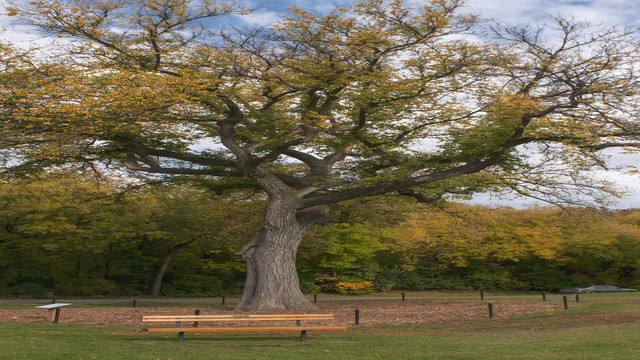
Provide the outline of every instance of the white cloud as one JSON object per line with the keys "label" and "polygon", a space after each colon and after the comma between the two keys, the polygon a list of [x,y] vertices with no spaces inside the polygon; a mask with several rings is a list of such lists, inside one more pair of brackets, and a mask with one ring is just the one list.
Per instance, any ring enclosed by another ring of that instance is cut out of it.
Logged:
{"label": "white cloud", "polygon": [[258,10],[258,11],[249,14],[243,15],[239,15],[236,17],[246,24],[254,26],[257,25],[262,26],[266,26],[274,24],[282,18],[283,14],[275,11]]}
{"label": "white cloud", "polygon": [[510,1],[498,0],[468,0],[467,5],[470,10],[484,17],[514,23],[538,21],[549,15],[557,15],[570,16],[597,24],[605,22],[618,25],[640,25],[640,3],[636,0],[514,0]]}
{"label": "white cloud", "polygon": [[315,11],[320,12],[325,12],[335,8],[336,7],[346,7],[355,2],[356,1],[344,0],[332,0],[328,1],[306,0],[296,0],[292,2],[298,7],[307,10]]}
{"label": "white cloud", "polygon": [[33,27],[17,22],[16,19],[5,15],[5,5],[0,3],[0,41],[8,42],[25,49],[54,47],[53,44],[63,42],[64,40],[46,36],[37,29]]}
{"label": "white cloud", "polygon": [[[0,35],[3,40],[14,42],[31,41],[40,37],[32,31],[27,27],[11,20],[13,19],[5,15],[0,15]],[[4,6],[0,4],[0,14],[4,13]]]}

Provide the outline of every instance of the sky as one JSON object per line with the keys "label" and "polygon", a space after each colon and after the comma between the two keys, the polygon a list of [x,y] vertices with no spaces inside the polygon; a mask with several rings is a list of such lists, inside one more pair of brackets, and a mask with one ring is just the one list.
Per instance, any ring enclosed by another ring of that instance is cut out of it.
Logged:
{"label": "sky", "polygon": [[[607,22],[614,24],[623,24],[640,25],[640,1],[636,0],[466,0],[466,7],[471,11],[484,17],[499,20],[506,20],[510,22],[520,22],[540,20],[549,15],[568,15],[596,23]],[[248,17],[249,21],[266,22],[277,19],[289,6],[294,5],[303,9],[323,11],[336,5],[344,6],[354,2],[350,0],[329,0],[325,1],[311,0],[253,0],[249,2],[261,10]],[[409,0],[409,2],[418,3],[420,0]]]}
{"label": "sky", "polygon": [[[513,23],[522,23],[539,21],[550,15],[558,15],[569,16],[596,24],[601,24],[640,27],[640,0],[466,0],[466,9],[484,18]],[[265,25],[274,23],[287,12],[287,8],[293,5],[306,10],[325,11],[336,6],[347,6],[354,1],[348,0],[237,0],[258,8],[254,13],[238,18],[237,22],[243,22],[249,25]],[[621,208],[640,207],[640,178],[623,171],[609,171],[596,174],[614,181],[629,191],[615,206]],[[7,0],[0,0],[0,38],[27,44],[31,42],[42,44],[52,40],[43,38],[36,32],[22,25],[12,23],[10,19],[2,14],[2,4]],[[524,199],[504,200],[490,194],[484,194],[475,198],[474,202],[491,205],[521,207],[534,204],[532,200]],[[612,168],[620,167],[624,164],[636,165],[640,170],[640,154],[627,155],[615,153],[611,162]],[[405,0],[416,4],[420,0]]]}
{"label": "sky", "polygon": [[[541,21],[551,16],[561,15],[596,24],[636,27],[640,28],[640,0],[466,0],[466,6],[467,10],[483,18],[510,23],[523,23]],[[640,154],[624,154],[612,152],[611,156],[610,171],[599,171],[593,176],[600,176],[617,184],[628,193],[611,206],[617,208],[633,208],[640,207],[640,178],[623,170],[624,165],[632,165],[640,169]],[[294,5],[304,9],[322,11],[336,6],[344,6],[354,2],[349,0],[330,0],[326,1],[308,0],[286,0],[282,1],[266,0],[253,0],[252,4],[261,9],[245,20],[255,24],[267,24],[275,21],[286,12],[287,7]],[[470,202],[480,204],[496,206],[510,206],[519,208],[541,204],[528,198],[508,197],[501,197],[496,194],[479,194]]]}

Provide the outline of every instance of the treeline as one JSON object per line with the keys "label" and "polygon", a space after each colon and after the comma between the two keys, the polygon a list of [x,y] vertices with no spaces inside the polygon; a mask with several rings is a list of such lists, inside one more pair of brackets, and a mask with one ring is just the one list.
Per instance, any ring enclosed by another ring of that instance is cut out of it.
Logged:
{"label": "treeline", "polygon": [[[523,210],[454,204],[450,203],[432,207],[403,203],[377,203],[373,202],[352,212],[347,221],[316,229],[313,235],[316,241],[307,242],[307,247],[317,243],[326,244],[323,251],[317,251],[315,257],[301,259],[302,269],[309,268],[312,274],[332,274],[311,280],[323,290],[358,293],[372,289],[385,290],[392,288],[410,290],[446,289],[451,290],[476,289],[521,290],[554,290],[575,285],[604,284],[640,288],[640,210],[605,212],[582,208],[560,209],[555,207]],[[363,281],[368,281],[368,288],[360,285]]]}
{"label": "treeline", "polygon": [[[96,184],[90,180],[50,176],[36,180],[0,183],[0,295],[9,297],[170,295],[177,296],[217,296],[240,293],[244,279],[244,261],[234,253],[259,230],[264,199],[250,192],[242,197],[211,193],[188,185],[143,187],[128,190]],[[298,254],[298,267],[304,292],[366,293],[370,291],[396,289],[411,290],[447,289],[556,290],[563,287],[601,283],[640,288],[640,210],[604,212],[581,208],[566,209],[548,208],[520,210],[445,203],[429,206],[401,200],[370,199],[365,202],[343,204],[330,214],[330,223],[316,228],[306,237]]]}

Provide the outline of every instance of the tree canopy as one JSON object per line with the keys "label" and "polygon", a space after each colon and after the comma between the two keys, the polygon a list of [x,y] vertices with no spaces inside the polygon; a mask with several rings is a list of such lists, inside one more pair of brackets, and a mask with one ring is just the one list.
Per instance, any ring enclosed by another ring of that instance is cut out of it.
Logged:
{"label": "tree canopy", "polygon": [[434,0],[414,7],[399,0],[370,0],[320,14],[295,9],[278,24],[265,28],[218,27],[226,15],[249,11],[231,3],[202,0],[36,0],[10,3],[9,13],[47,33],[70,39],[57,57],[18,57],[6,50],[0,53],[6,66],[0,74],[3,174],[57,166],[79,166],[100,171],[118,164],[135,173],[205,178],[209,186],[220,191],[251,188],[263,191],[269,198],[262,231],[240,251],[249,264],[247,283],[239,308],[247,310],[312,307],[300,294],[295,269],[295,254],[303,235],[339,202],[387,194],[413,197],[424,202],[491,189],[507,189],[561,204],[599,198],[612,187],[591,177],[590,170],[607,165],[601,150],[618,146],[634,152],[638,146],[637,37],[627,29],[604,29],[557,17],[542,25],[493,25],[460,11],[463,3],[457,0]]}

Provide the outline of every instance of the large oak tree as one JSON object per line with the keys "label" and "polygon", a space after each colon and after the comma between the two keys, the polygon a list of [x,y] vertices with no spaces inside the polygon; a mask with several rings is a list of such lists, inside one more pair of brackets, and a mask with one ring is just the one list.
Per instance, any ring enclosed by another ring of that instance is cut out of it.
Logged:
{"label": "large oak tree", "polygon": [[[50,34],[68,39],[47,59],[42,55],[20,64],[10,63],[0,75],[3,156],[5,173],[57,166],[90,166],[97,171],[120,164],[135,173],[167,177],[184,176],[203,178],[218,191],[255,188],[268,196],[262,229],[239,252],[247,261],[248,275],[238,310],[313,309],[300,291],[295,265],[296,252],[303,236],[339,202],[378,195],[407,195],[428,203],[449,196],[503,188],[558,203],[594,198],[611,188],[590,178],[590,170],[607,165],[602,150],[613,147],[636,149],[639,144],[637,58],[636,37],[624,29],[603,29],[560,18],[541,26],[489,24],[461,11],[461,0],[436,0],[414,7],[395,1],[370,0],[320,15],[293,8],[289,16],[270,28],[219,28],[243,11],[234,4],[200,0],[34,0],[14,3],[8,12]],[[17,58],[5,51],[5,59]]]}

